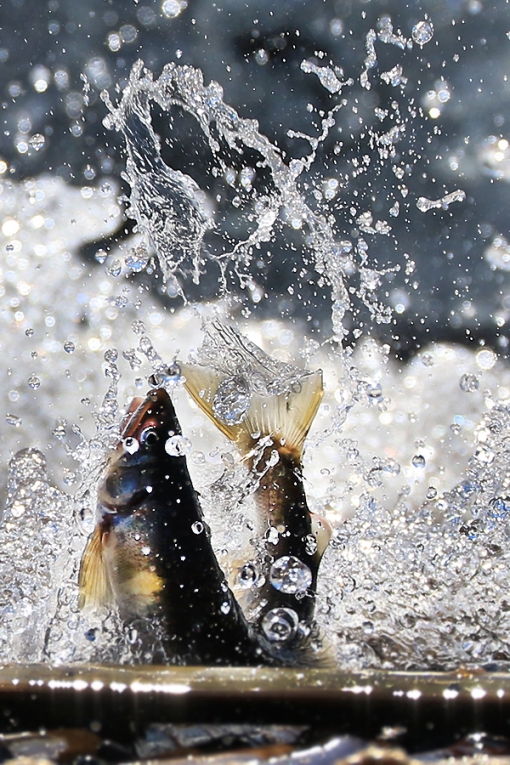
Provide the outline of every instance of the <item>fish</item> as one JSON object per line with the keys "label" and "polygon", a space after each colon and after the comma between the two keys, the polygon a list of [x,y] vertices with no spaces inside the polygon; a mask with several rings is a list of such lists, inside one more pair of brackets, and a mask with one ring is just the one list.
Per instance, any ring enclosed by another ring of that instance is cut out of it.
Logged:
{"label": "fish", "polygon": [[250,593],[245,610],[250,621],[257,625],[260,633],[272,642],[275,650],[283,655],[291,650],[298,651],[314,639],[319,651],[321,643],[314,619],[318,569],[331,535],[331,527],[322,517],[309,512],[303,479],[302,458],[304,443],[323,396],[322,370],[308,372],[273,359],[232,327],[215,320],[206,331],[206,337],[197,359],[180,365],[184,386],[198,406],[227,438],[234,443],[255,481],[254,499],[258,521],[258,540],[255,544],[255,557],[240,568],[239,576]]}
{"label": "fish", "polygon": [[126,625],[155,619],[161,626],[166,662],[177,664],[241,665],[257,666],[274,664],[275,660],[248,622],[228,585],[211,546],[210,533],[188,471],[181,428],[169,395],[163,387],[150,390],[145,399],[134,398],[123,423],[119,442],[108,460],[103,477],[98,487],[97,524],[83,553],[79,577],[80,609],[102,609],[116,607],[121,618]]}

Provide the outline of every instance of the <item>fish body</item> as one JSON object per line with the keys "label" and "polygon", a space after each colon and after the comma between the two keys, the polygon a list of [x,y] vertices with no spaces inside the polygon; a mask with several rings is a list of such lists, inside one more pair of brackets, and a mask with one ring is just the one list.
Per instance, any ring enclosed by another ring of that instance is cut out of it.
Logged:
{"label": "fish body", "polygon": [[192,485],[181,443],[181,430],[170,398],[162,388],[150,392],[145,400],[135,399],[124,424],[119,444],[109,460],[104,477],[98,489],[98,523],[84,553],[80,574],[80,607],[102,607],[115,604],[126,624],[145,618],[156,619],[163,627],[165,652],[171,662],[185,664],[261,665],[273,662],[247,622],[227,583],[211,547],[209,530],[205,522],[197,494]]}
{"label": "fish body", "polygon": [[257,512],[258,530],[254,559],[241,568],[240,575],[245,581],[251,577],[246,612],[249,620],[258,625],[259,632],[273,643],[274,650],[282,656],[311,644],[311,636],[317,637],[318,631],[314,622],[315,600],[319,564],[330,537],[331,529],[325,520],[309,511],[303,481],[301,460],[304,442],[323,396],[322,373],[304,371],[272,359],[232,328],[215,321],[206,336],[205,348],[196,363],[182,365],[185,387],[197,404],[226,436],[235,443],[255,482],[253,497]]}

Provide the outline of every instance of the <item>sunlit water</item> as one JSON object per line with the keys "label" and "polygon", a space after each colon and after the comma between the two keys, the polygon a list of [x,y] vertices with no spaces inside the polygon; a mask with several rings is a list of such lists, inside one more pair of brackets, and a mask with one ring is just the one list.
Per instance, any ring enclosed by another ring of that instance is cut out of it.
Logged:
{"label": "sunlit water", "polygon": [[[199,70],[170,63],[158,77],[137,64],[118,103],[104,95],[110,112],[105,125],[113,139],[127,142],[126,177],[131,188],[127,213],[137,221],[138,231],[109,253],[98,249],[95,268],[82,265],[75,255],[80,245],[108,235],[120,226],[123,215],[115,182],[72,190],[58,178],[43,177],[19,185],[2,180],[0,197],[3,250],[0,317],[4,364],[0,372],[4,401],[2,478],[7,499],[0,535],[0,660],[68,662],[99,658],[111,661],[148,661],[134,628],[126,632],[115,615],[83,614],[78,610],[78,571],[81,554],[95,522],[95,488],[109,448],[116,443],[120,418],[131,397],[145,393],[150,375],[162,375],[174,398],[185,437],[191,439],[189,466],[213,532],[213,543],[226,572],[250,550],[250,482],[236,452],[189,401],[172,365],[202,345],[202,321],[214,316],[233,323],[278,360],[324,371],[325,396],[308,441],[303,465],[310,507],[331,521],[335,532],[320,569],[317,616],[342,667],[444,668],[509,659],[510,600],[506,592],[509,569],[507,480],[510,374],[491,349],[430,345],[405,365],[395,362],[388,347],[374,342],[364,328],[363,315],[378,323],[391,322],[385,272],[376,267],[377,241],[391,234],[391,221],[412,204],[423,213],[465,202],[461,187],[431,200],[413,192],[412,173],[421,160],[411,139],[414,121],[422,118],[414,96],[403,91],[407,81],[403,63],[377,75],[395,90],[395,99],[374,109],[366,128],[371,149],[339,177],[317,178],[313,161],[343,109],[342,93],[352,88],[370,90],[380,47],[389,45],[415,55],[434,38],[433,24],[426,18],[415,25],[408,40],[387,21],[365,35],[366,59],[355,79],[328,61],[305,59],[300,67],[332,96],[330,111],[316,114],[316,135],[293,134],[310,146],[300,159],[285,157],[258,129],[224,101],[220,84],[204,82]],[[251,315],[263,296],[256,273],[275,235],[299,235],[310,271],[296,273],[287,293],[298,302],[304,282],[310,280],[331,295],[331,334],[317,342],[300,321]],[[170,122],[176,109],[196,120],[210,153],[210,176],[221,189],[214,198],[185,173],[164,164],[150,113],[156,104]],[[359,206],[348,183],[372,164],[388,177],[388,211],[379,218]],[[206,264],[214,266],[214,303],[186,303],[186,279],[199,287]],[[493,241],[486,260],[508,271],[506,240]],[[150,277],[168,297],[181,297],[178,309],[169,310],[136,274]],[[338,224],[337,210],[349,206],[358,234],[349,239]],[[440,90],[429,95],[428,109],[440,109],[450,95]],[[411,290],[415,264],[406,254],[406,273]],[[345,347],[348,326],[358,341],[354,350]],[[401,312],[408,297],[392,295],[394,309]],[[229,294],[233,283],[247,294],[244,300]],[[242,235],[236,235],[231,221],[241,221]],[[496,161],[487,146],[487,164]]]}

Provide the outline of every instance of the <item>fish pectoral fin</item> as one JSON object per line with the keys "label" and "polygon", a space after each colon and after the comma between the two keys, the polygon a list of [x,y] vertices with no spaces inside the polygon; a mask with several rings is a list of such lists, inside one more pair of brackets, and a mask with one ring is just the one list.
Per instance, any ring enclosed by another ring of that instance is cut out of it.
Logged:
{"label": "fish pectoral fin", "polygon": [[101,609],[113,603],[113,592],[104,557],[104,535],[100,527],[97,527],[89,539],[82,558],[79,576],[79,609]]}
{"label": "fish pectoral fin", "polygon": [[322,557],[331,539],[333,531],[331,524],[323,517],[315,513],[311,513],[311,530],[317,541],[317,555],[319,562]]}

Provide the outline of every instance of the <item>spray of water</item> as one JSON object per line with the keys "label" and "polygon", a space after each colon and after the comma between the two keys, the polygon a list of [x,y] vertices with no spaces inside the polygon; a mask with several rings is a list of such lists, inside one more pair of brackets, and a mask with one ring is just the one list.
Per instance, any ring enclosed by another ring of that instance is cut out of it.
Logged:
{"label": "spray of water", "polygon": [[[418,52],[434,38],[433,24],[426,18],[416,24],[408,40],[386,18],[365,37],[366,56],[361,71],[349,75],[320,56],[302,61],[303,75],[315,77],[331,98],[331,109],[318,115],[316,135],[289,130],[289,137],[306,142],[310,150],[303,158],[290,159],[260,132],[256,121],[245,119],[226,103],[219,83],[204,84],[200,70],[169,63],[157,78],[138,61],[117,104],[104,94],[109,111],[105,126],[121,132],[127,148],[128,213],[137,223],[137,233],[118,252],[96,254],[100,269],[88,279],[85,299],[66,255],[88,236],[51,213],[58,183],[40,180],[24,188],[5,183],[2,202],[8,215],[2,229],[9,251],[11,275],[5,279],[6,350],[52,326],[46,282],[37,279],[34,263],[54,271],[53,288],[65,285],[71,304],[87,306],[89,322],[82,332],[63,331],[67,314],[61,300],[53,300],[54,322],[62,336],[43,341],[46,356],[65,359],[68,376],[33,358],[27,385],[39,409],[54,406],[45,391],[59,379],[70,413],[51,424],[55,439],[83,476],[75,495],[54,488],[40,450],[17,452],[9,467],[5,517],[0,532],[2,592],[1,661],[75,661],[98,657],[118,661],[147,660],[135,630],[126,635],[115,616],[88,615],[78,612],[77,573],[80,554],[94,523],[95,488],[105,455],[118,436],[119,417],[125,402],[154,376],[157,383],[171,386],[181,407],[188,407],[180,389],[177,355],[201,344],[199,325],[206,312],[236,320],[228,296],[231,276],[254,297],[258,259],[277,234],[300,232],[318,284],[330,290],[332,336],[322,347],[293,324],[276,318],[245,324],[250,340],[270,351],[278,348],[278,363],[265,370],[264,385],[275,384],[282,369],[292,370],[299,355],[309,369],[323,368],[327,391],[304,459],[310,505],[334,523],[335,535],[323,563],[319,584],[319,620],[334,644],[338,661],[343,667],[438,668],[508,659],[508,605],[505,588],[509,568],[506,517],[509,511],[507,466],[510,378],[488,348],[474,353],[445,346],[432,346],[401,370],[389,357],[389,349],[367,338],[353,351],[345,347],[348,314],[357,315],[356,299],[377,323],[391,322],[391,310],[380,296],[395,268],[377,265],[377,242],[392,236],[391,221],[413,207],[424,213],[464,202],[463,189],[451,189],[435,200],[413,193],[412,177],[421,160],[413,136],[420,117],[403,58]],[[253,528],[249,505],[250,480],[235,454],[209,427],[200,414],[190,408],[183,424],[192,444],[189,462],[203,499],[217,549],[225,564],[246,552]],[[210,175],[236,187],[232,210],[249,224],[234,242],[214,198],[189,175],[165,163],[150,111],[156,105],[169,120],[176,109],[195,120],[210,151]],[[187,298],[179,278],[189,274],[198,285],[209,260],[219,268],[217,296],[225,300],[211,309],[188,305],[172,317],[124,275],[153,271],[152,254],[173,293]],[[357,93],[371,91],[377,76],[393,91],[388,104],[376,105],[360,140],[367,148],[345,161],[340,140],[333,145],[334,177],[316,179],[314,160],[337,131],[347,106],[356,108]],[[74,399],[91,403],[106,375],[109,387],[102,401],[94,400],[96,435],[85,439]],[[356,188],[370,173],[387,179],[388,216],[372,211],[370,181],[361,195]],[[107,209],[113,230],[121,215],[109,190],[82,190],[79,211],[99,195],[98,217]],[[14,447],[25,427],[15,393],[20,381],[11,387],[6,425]],[[206,342],[196,357],[235,372],[231,349],[210,343]],[[35,242],[35,209],[45,230],[50,217],[63,242]],[[402,54],[402,61],[378,74],[379,50],[388,44]],[[450,96],[440,82],[428,106],[436,110]],[[98,374],[79,377],[83,364],[96,354]],[[507,243],[494,243],[491,257],[502,260]],[[413,261],[404,254],[406,276],[412,279]],[[22,300],[39,290],[39,299]],[[360,320],[353,335],[363,334]],[[232,155],[240,169],[233,174]]]}

